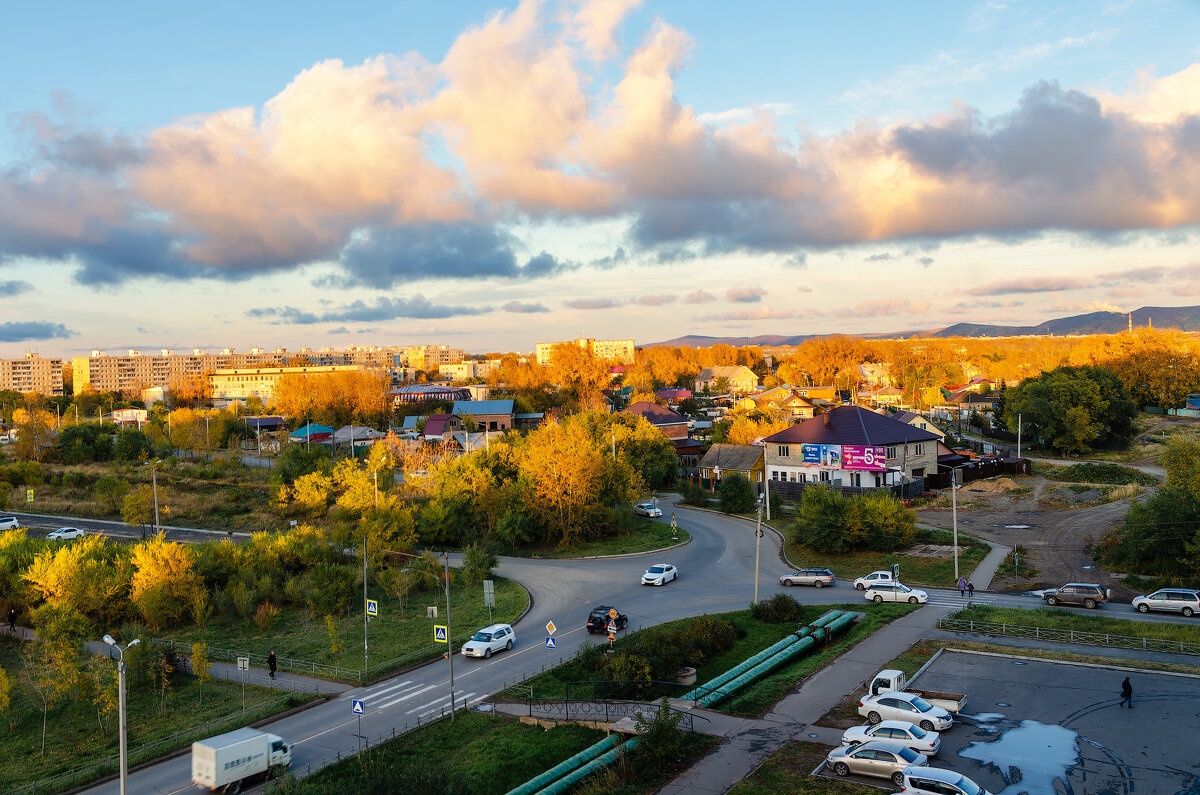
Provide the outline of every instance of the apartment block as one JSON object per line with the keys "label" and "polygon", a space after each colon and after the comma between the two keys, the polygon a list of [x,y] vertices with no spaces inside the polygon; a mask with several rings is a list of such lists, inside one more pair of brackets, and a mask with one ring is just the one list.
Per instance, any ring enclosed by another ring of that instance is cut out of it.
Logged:
{"label": "apartment block", "polygon": [[210,374],[208,378],[212,393],[213,404],[219,407],[228,405],[235,401],[244,401],[251,397],[257,397],[265,403],[270,403],[273,399],[275,386],[279,379],[286,375],[302,374],[306,375],[342,372],[369,372],[381,369],[362,365],[316,365],[312,366],[220,369]]}
{"label": "apartment block", "polygon": [[618,340],[598,340],[590,338],[581,338],[562,342],[536,342],[536,354],[539,365],[546,366],[550,364],[554,346],[560,344],[576,344],[581,348],[589,351],[599,360],[628,364],[633,364],[635,356],[635,342],[633,338]]}
{"label": "apartment block", "polygon": [[36,393],[46,396],[63,395],[63,359],[42,359],[35,353],[28,353],[21,359],[0,359],[0,390],[10,390],[22,393]]}

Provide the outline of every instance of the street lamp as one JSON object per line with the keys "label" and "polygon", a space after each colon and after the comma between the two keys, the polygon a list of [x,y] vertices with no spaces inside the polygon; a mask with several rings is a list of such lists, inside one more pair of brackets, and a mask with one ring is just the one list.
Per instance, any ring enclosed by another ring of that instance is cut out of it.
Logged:
{"label": "street lamp", "polygon": [[119,679],[118,683],[119,691],[119,754],[120,776],[120,795],[126,795],[127,789],[127,769],[128,765],[127,752],[126,711],[126,696],[125,679],[126,667],[123,655],[125,650],[140,643],[140,639],[135,638],[122,648],[110,635],[106,634],[103,638],[104,643],[118,650],[119,656],[118,669]]}
{"label": "street lamp", "polygon": [[764,495],[759,494],[756,503],[756,543],[755,566],[754,595],[754,603],[758,603],[759,565],[759,558],[761,539],[763,534],[762,527],[762,517],[764,505]]}
{"label": "street lamp", "polygon": [[162,463],[161,459],[152,463],[152,476],[154,503],[155,535],[160,532],[159,511],[159,507],[157,491],[156,476],[156,467]]}
{"label": "street lamp", "polygon": [[[368,613],[367,584],[368,569],[367,554],[368,529],[364,516],[363,521],[363,579],[364,601],[364,676],[366,676],[368,668],[368,629],[369,617]],[[378,506],[378,467],[373,471],[374,481],[374,506],[377,512]],[[386,456],[382,459],[380,466],[386,464],[388,460]],[[350,449],[353,455],[353,442]]]}
{"label": "street lamp", "polygon": [[957,502],[956,495],[959,487],[960,475],[960,469],[953,466],[951,470],[952,510],[953,544],[954,548],[954,578],[957,583],[960,575],[959,570],[958,536],[957,531]]}
{"label": "street lamp", "polygon": [[[450,693],[451,721],[454,722],[455,697],[454,690],[453,658],[454,656],[452,642],[453,637],[452,630],[449,578],[448,553],[443,550],[445,597],[446,603],[447,657],[449,665],[449,685]],[[414,571],[438,579],[432,573],[423,569],[404,569],[404,571]],[[389,551],[393,553],[422,560],[421,556],[410,553]]]}

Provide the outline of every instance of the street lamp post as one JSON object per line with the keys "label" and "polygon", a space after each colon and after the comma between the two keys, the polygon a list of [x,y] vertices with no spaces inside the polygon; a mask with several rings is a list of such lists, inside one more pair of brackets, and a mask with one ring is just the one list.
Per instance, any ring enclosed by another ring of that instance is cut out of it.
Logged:
{"label": "street lamp post", "polygon": [[125,650],[140,643],[140,639],[135,638],[122,648],[110,635],[106,634],[102,638],[106,644],[117,649],[119,656],[118,661],[119,713],[119,741],[120,791],[121,795],[126,795],[127,789],[127,770],[128,766],[126,720],[126,692],[125,681],[126,667],[123,654]]}
{"label": "street lamp post", "polygon": [[[449,666],[449,685],[450,691],[451,721],[454,722],[454,706],[455,702],[454,687],[453,660],[454,655],[452,641],[453,637],[450,599],[448,553],[443,550],[444,566],[444,584],[446,605],[447,655]],[[411,553],[388,550],[392,554],[397,554],[418,559],[422,557]],[[405,569],[405,571],[414,571],[432,577],[437,577],[430,572],[423,569]]]}
{"label": "street lamp post", "polygon": [[958,545],[957,522],[957,501],[956,496],[958,488],[959,478],[959,469],[955,467],[951,469],[952,480],[951,484],[952,496],[952,515],[954,558],[954,577],[956,584],[959,578],[959,558]]}
{"label": "street lamp post", "polygon": [[756,502],[756,511],[757,515],[756,526],[756,543],[755,566],[754,595],[754,603],[758,603],[759,570],[760,548],[762,533],[762,519],[764,498],[760,493]]}
{"label": "street lamp post", "polygon": [[156,461],[152,465],[152,479],[153,487],[154,509],[155,535],[160,531],[159,508],[156,479],[156,469],[158,465],[162,463],[161,459]]}
{"label": "street lamp post", "polygon": [[[363,576],[364,582],[363,586],[364,594],[364,678],[367,674],[369,654],[368,647],[368,629],[369,619],[368,610],[367,587],[368,566],[367,559],[367,540],[368,530],[364,516],[363,525]],[[374,481],[374,506],[377,512],[378,506],[378,467],[373,471]],[[386,456],[382,462],[387,463]],[[353,453],[353,443],[351,449]]]}

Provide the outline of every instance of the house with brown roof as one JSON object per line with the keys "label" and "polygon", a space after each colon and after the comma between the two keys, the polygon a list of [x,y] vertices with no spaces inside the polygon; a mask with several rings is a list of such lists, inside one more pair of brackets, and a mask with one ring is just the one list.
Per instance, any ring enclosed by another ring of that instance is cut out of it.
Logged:
{"label": "house with brown roof", "polygon": [[758,388],[758,376],[749,368],[743,365],[737,366],[716,366],[704,368],[695,380],[694,392],[709,392],[720,391],[717,386],[718,381],[724,379],[728,384],[728,392],[735,394],[749,394]]}
{"label": "house with brown roof", "polygon": [[688,419],[672,410],[647,401],[634,402],[620,413],[636,415],[643,417],[653,426],[657,428],[669,439],[685,439],[689,437]]}
{"label": "house with brown roof", "polygon": [[771,413],[772,408],[779,416],[797,419],[806,419],[816,415],[818,410],[813,401],[798,394],[797,388],[787,385],[775,387],[750,395],[734,404],[735,409],[748,411],[761,410]]}
{"label": "house with brown roof", "polygon": [[944,440],[945,434],[930,419],[923,415],[912,411],[903,410],[892,413],[880,408],[877,412],[884,416],[909,425],[916,428],[930,432],[938,436],[939,440]]}
{"label": "house with brown roof", "polygon": [[709,483],[709,487],[714,490],[723,478],[735,473],[743,475],[754,486],[756,493],[762,493],[765,474],[764,459],[764,447],[757,445],[719,444],[712,445],[699,462],[700,478]]}
{"label": "house with brown roof", "polygon": [[450,414],[440,413],[431,415],[426,420],[423,432],[423,436],[426,442],[450,441],[453,433],[465,430],[461,418]]}

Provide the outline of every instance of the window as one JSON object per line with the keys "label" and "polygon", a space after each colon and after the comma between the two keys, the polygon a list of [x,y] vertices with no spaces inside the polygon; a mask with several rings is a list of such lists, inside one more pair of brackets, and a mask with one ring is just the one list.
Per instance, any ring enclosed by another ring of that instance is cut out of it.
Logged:
{"label": "window", "polygon": [[789,447],[786,445],[779,445],[778,448],[778,453],[779,457],[789,457]]}
{"label": "window", "polygon": [[923,443],[915,443],[914,446],[914,455],[919,456],[923,455]]}
{"label": "window", "polygon": [[897,457],[896,446],[886,446],[886,455],[887,459],[894,459]]}

